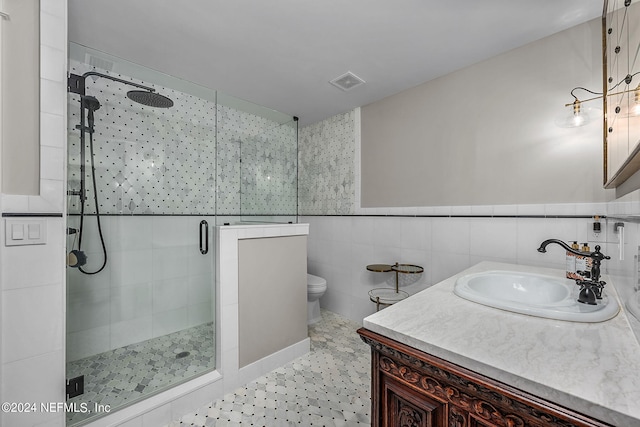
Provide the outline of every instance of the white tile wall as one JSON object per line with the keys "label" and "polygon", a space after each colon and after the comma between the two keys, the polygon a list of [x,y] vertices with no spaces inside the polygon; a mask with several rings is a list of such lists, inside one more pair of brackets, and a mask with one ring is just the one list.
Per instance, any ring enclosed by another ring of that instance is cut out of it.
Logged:
{"label": "white tile wall", "polygon": [[[208,322],[214,320],[212,311],[215,253],[213,227],[214,217],[166,216],[102,216],[101,222],[109,259],[104,270],[94,275],[84,275],[76,269],[68,269],[67,308],[67,360],[70,361]],[[95,217],[86,217],[82,245],[89,258],[86,270],[95,271],[102,265],[103,257]],[[210,252],[203,256],[199,250],[198,225],[204,217],[210,224]],[[69,250],[74,244],[75,235],[66,238]],[[70,217],[70,223],[77,228],[78,217]]]}
{"label": "white tile wall", "polygon": [[[18,289],[30,286],[55,283],[63,277],[64,264],[60,262],[62,256],[63,229],[64,223],[62,218],[47,219],[47,245],[19,246],[7,248],[2,252],[3,262],[7,267],[2,269],[0,276],[3,289]],[[1,228],[4,232],[4,221]]]}
{"label": "white tile wall", "polygon": [[[589,241],[587,230],[593,219],[569,218],[520,218],[424,217],[308,216],[300,220],[310,224],[308,260],[308,272],[326,278],[328,288],[321,300],[321,306],[357,321],[375,311],[375,305],[368,299],[368,290],[378,287],[395,286],[394,273],[374,273],[366,270],[367,264],[396,262],[422,265],[426,270],[419,278],[406,276],[400,287],[412,295],[483,260],[489,260],[517,264],[546,266],[563,269],[565,265],[565,253],[560,247],[549,247],[546,254],[537,253],[536,249],[543,240],[550,238],[568,240]],[[617,236],[607,236],[602,251],[613,258],[603,264],[607,273],[631,276],[635,266],[633,257],[639,245],[637,224],[626,224],[625,249],[628,255],[623,262],[616,259],[618,253]],[[532,212],[552,211],[555,207],[528,205],[525,211]],[[583,209],[579,204],[571,207],[561,206],[560,210],[574,212]],[[621,285],[626,289],[631,287],[626,283]],[[598,243],[590,242],[591,249]],[[606,213],[600,205],[600,214]],[[499,205],[493,210],[503,210]]]}
{"label": "white tile wall", "polygon": [[[3,330],[3,351],[2,358],[3,362],[8,363],[55,351],[60,351],[62,347],[62,337],[64,326],[63,320],[59,314],[63,306],[62,295],[59,288],[59,284],[40,286],[33,286],[22,289],[7,290],[3,294],[2,302],[3,306],[2,310],[4,318],[10,321],[11,327]],[[33,310],[37,311],[39,316],[24,316]]]}
{"label": "white tile wall", "polygon": [[[0,400],[4,402],[64,402],[63,386],[65,382],[64,325],[65,302],[64,293],[64,267],[65,257],[64,234],[64,154],[66,150],[65,110],[67,39],[66,41],[67,0],[47,0],[41,4],[41,113],[41,151],[40,196],[11,195],[1,194],[0,207],[3,213],[56,213],[62,216],[47,218],[47,245],[8,247],[0,246],[1,323],[2,349],[0,359],[1,378]],[[0,425],[20,427],[39,425],[64,427],[64,412],[50,413],[39,411],[32,413],[0,413]],[[0,229],[0,242],[4,242],[4,221]]]}
{"label": "white tile wall", "polygon": [[[59,368],[64,366],[64,350],[49,351],[42,355],[21,359],[17,361],[3,364],[2,393],[4,401],[11,402],[36,402],[39,406],[40,402],[64,402],[61,385],[65,382],[64,370]],[[20,427],[45,425],[60,427],[64,426],[64,413],[47,413],[38,409],[38,412],[22,413],[2,413],[2,426]]]}

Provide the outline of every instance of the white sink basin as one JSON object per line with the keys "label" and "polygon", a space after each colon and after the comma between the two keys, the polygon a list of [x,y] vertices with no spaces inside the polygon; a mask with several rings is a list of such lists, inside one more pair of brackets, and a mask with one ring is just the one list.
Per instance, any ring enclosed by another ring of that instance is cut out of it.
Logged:
{"label": "white sink basin", "polygon": [[457,279],[454,288],[454,293],[462,298],[491,307],[509,311],[538,317],[577,322],[599,322],[611,319],[616,316],[619,310],[619,306],[615,298],[609,298],[606,294],[606,286],[603,292],[603,298],[595,305],[582,304],[577,301],[579,288],[573,280],[530,273],[494,270],[463,276]]}

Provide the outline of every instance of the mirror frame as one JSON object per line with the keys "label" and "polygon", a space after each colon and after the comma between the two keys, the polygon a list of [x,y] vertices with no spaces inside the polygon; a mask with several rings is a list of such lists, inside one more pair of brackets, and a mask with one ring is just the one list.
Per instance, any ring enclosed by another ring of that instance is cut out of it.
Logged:
{"label": "mirror frame", "polygon": [[[619,167],[615,170],[610,170],[609,165],[610,154],[613,147],[612,141],[608,138],[613,129],[612,125],[615,120],[609,120],[608,108],[613,107],[614,102],[608,102],[609,98],[626,92],[630,93],[635,90],[629,87],[633,81],[626,82],[623,90],[610,90],[608,70],[609,66],[607,39],[609,28],[607,19],[609,15],[613,16],[623,9],[609,10],[611,5],[616,6],[616,2],[604,1],[602,21],[603,95],[603,188],[608,189],[614,189],[619,187],[640,170],[640,140],[633,142],[633,147]],[[635,52],[640,51],[640,37],[636,40],[631,40],[620,37],[620,47],[624,50],[629,49]],[[627,120],[627,137],[626,142],[629,147],[630,143],[628,130],[632,125]],[[635,187],[626,189],[625,193],[640,188],[640,184],[635,184]],[[634,76],[633,69],[624,70],[627,76]],[[625,9],[631,6],[631,0],[624,3]],[[627,19],[630,15],[623,12],[623,19]],[[617,75],[613,82],[619,82],[620,80]],[[624,22],[627,26],[632,25],[628,22]],[[631,45],[633,41],[633,50]],[[636,74],[640,74],[640,70]]]}

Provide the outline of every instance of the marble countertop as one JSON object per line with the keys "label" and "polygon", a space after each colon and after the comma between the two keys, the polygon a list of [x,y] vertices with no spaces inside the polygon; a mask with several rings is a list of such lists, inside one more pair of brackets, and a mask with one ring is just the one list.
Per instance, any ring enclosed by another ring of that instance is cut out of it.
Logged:
{"label": "marble countertop", "polygon": [[[640,346],[632,330],[623,303],[619,315],[608,321],[599,323],[580,323],[546,319],[519,314],[488,307],[460,298],[452,292],[457,277],[467,274],[496,269],[536,273],[564,277],[564,270],[491,262],[482,262],[403,301],[363,319],[363,326],[372,331],[533,394],[616,426],[640,425]],[[608,278],[604,277],[608,284],[605,290],[609,296],[618,297]]]}

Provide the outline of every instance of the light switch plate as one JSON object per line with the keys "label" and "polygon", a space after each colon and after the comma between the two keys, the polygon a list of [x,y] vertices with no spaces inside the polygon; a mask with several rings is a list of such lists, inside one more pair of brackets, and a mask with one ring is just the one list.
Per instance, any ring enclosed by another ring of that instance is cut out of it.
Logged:
{"label": "light switch plate", "polygon": [[42,244],[46,244],[46,219],[7,218],[5,221],[5,246],[37,245]]}
{"label": "light switch plate", "polygon": [[23,224],[11,224],[11,240],[14,241],[20,240],[24,240],[24,228]]}

